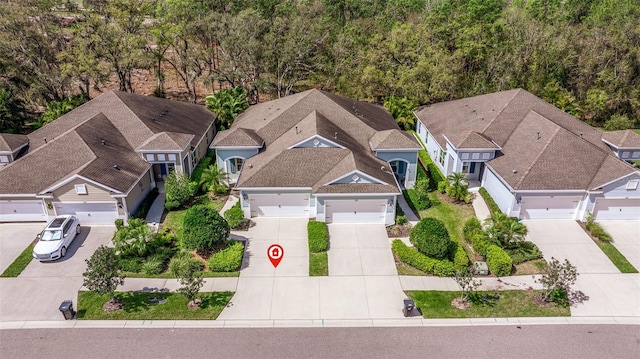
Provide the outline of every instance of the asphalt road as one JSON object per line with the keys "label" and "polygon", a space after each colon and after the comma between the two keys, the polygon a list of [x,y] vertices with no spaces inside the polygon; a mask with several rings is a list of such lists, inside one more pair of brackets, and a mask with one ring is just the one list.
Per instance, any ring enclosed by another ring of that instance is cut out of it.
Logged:
{"label": "asphalt road", "polygon": [[638,358],[640,351],[640,326],[612,325],[552,325],[546,326],[419,327],[405,328],[300,328],[266,329],[48,329],[0,330],[0,357],[5,358],[229,358],[463,358],[617,358]]}

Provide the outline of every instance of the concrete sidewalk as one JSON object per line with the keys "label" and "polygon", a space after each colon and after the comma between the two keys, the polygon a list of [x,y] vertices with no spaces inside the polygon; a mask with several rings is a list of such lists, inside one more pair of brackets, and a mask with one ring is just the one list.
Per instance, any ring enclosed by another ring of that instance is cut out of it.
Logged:
{"label": "concrete sidewalk", "polygon": [[397,198],[397,204],[401,209],[404,213],[406,215],[407,219],[412,226],[415,226],[420,220],[420,218],[416,216],[416,215],[410,207],[406,201],[406,200],[403,195],[398,195]]}
{"label": "concrete sidewalk", "polygon": [[489,218],[491,215],[490,211],[486,203],[482,197],[479,192],[479,187],[475,187],[469,190],[471,191],[473,197],[472,201],[472,205],[474,209],[477,218],[483,223],[485,219]]}

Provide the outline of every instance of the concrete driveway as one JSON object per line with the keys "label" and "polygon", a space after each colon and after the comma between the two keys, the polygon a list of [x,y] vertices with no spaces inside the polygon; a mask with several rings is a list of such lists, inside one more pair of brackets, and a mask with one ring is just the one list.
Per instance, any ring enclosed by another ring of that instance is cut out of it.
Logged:
{"label": "concrete driveway", "polygon": [[6,223],[0,224],[0,273],[2,273],[35,239],[37,234],[41,232],[47,224],[43,222],[41,223]]}
{"label": "concrete driveway", "polygon": [[640,270],[640,221],[599,221],[603,228],[612,236],[614,245],[636,268]]}
{"label": "concrete driveway", "polygon": [[524,222],[528,229],[527,238],[539,247],[548,262],[553,257],[561,261],[568,259],[573,265],[577,267],[579,273],[620,273],[617,269],[593,241],[584,231],[577,222],[570,220],[528,220]]}
{"label": "concrete driveway", "polygon": [[99,245],[106,244],[110,241],[115,230],[114,226],[96,226],[92,227],[83,227],[81,234],[75,239],[64,259],[44,264],[33,259],[18,278],[0,278],[0,317],[4,321],[31,320],[61,320],[62,316],[58,309],[60,303],[65,300],[72,300],[77,308],[77,292],[82,286],[83,279],[82,274],[86,268],[86,264],[84,260],[90,257]]}
{"label": "concrete driveway", "polygon": [[[404,296],[394,265],[389,242],[382,226],[346,225],[336,230],[330,225],[329,277],[308,277],[308,252],[306,220],[298,219],[256,218],[256,225],[247,232],[234,232],[234,237],[247,239],[247,251],[235,294],[227,308],[221,314],[219,320],[243,320],[266,319],[297,320],[354,319],[377,319],[404,318],[401,309]],[[276,242],[284,247],[284,257],[275,271],[266,254],[267,246]],[[390,261],[393,273],[383,261]],[[377,259],[381,268],[375,268]],[[332,250],[335,255],[332,264]]]}
{"label": "concrete driveway", "polygon": [[384,225],[348,224],[331,224],[329,226],[330,247],[328,254],[330,276],[339,276],[348,275],[353,276],[363,275],[367,276],[374,275],[391,275],[398,276],[388,237]]}

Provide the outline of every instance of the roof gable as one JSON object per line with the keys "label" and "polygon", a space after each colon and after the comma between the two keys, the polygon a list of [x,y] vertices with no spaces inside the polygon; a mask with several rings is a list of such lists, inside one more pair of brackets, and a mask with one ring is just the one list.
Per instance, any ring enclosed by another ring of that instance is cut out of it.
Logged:
{"label": "roof gable", "polygon": [[602,135],[602,140],[605,141],[613,146],[618,149],[640,149],[640,134],[636,133],[631,130],[623,130],[619,131],[604,132]]}
{"label": "roof gable", "polygon": [[377,131],[371,138],[370,143],[372,150],[399,149],[410,149],[419,150],[421,148],[415,137],[410,135],[405,132],[398,129],[388,129],[390,130]]}
{"label": "roof gable", "polygon": [[18,134],[0,133],[0,152],[13,152],[18,149],[29,144],[29,138],[25,135]]}
{"label": "roof gable", "polygon": [[194,137],[194,135],[170,132],[161,132],[152,136],[139,146],[135,151],[156,151],[160,150],[169,151],[182,151],[187,148]]}

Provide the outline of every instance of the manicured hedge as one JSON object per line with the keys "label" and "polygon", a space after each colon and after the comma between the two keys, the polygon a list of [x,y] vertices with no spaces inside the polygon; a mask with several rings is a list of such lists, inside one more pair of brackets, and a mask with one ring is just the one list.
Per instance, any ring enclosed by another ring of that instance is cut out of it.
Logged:
{"label": "manicured hedge", "polygon": [[327,226],[325,222],[309,221],[307,226],[308,232],[308,239],[309,251],[312,253],[318,253],[327,251],[328,247],[328,230]]}
{"label": "manicured hedge", "polygon": [[199,163],[193,171],[190,179],[192,182],[199,183],[203,172],[206,168],[208,168],[212,161],[215,156],[215,151],[209,151],[209,152]]}
{"label": "manicured hedge", "polygon": [[495,245],[489,245],[486,247],[487,265],[492,273],[497,276],[506,276],[510,275],[513,263],[511,257],[501,248]]}
{"label": "manicured hedge", "polygon": [[479,188],[479,192],[483,198],[489,209],[492,214],[495,213],[502,213],[502,212],[497,204],[490,195],[484,187]]}
{"label": "manicured hedge", "polygon": [[397,239],[392,242],[392,248],[397,258],[401,261],[427,273],[433,274],[437,276],[450,276],[454,274],[454,264],[450,261],[431,258],[419,252],[417,249],[408,247],[405,243],[398,239]]}
{"label": "manicured hedge", "polygon": [[187,209],[183,222],[183,234],[182,243],[185,248],[190,250],[195,249],[199,252],[205,252],[213,248],[217,245],[223,244],[229,238],[230,229],[229,225],[225,219],[216,211],[212,208],[206,205],[196,205]]}
{"label": "manicured hedge", "polygon": [[427,217],[422,219],[416,226],[411,229],[410,234],[410,241],[419,251],[431,257],[439,259],[443,259],[448,256],[451,246],[449,234],[443,222],[434,218]]}
{"label": "manicured hedge", "polygon": [[230,228],[236,228],[242,223],[245,218],[244,213],[240,206],[240,201],[238,201],[233,207],[229,209],[224,213],[224,217],[229,224]]}
{"label": "manicured hedge", "polygon": [[455,246],[453,262],[454,262],[454,267],[457,272],[462,271],[467,268],[469,264],[469,260],[466,253],[461,245],[457,243],[453,243]]}
{"label": "manicured hedge", "polygon": [[242,259],[244,252],[244,246],[242,242],[238,241],[234,241],[231,245],[224,249],[213,254],[210,258],[207,264],[209,269],[214,272],[232,272],[238,270],[242,263]]}
{"label": "manicured hedge", "polygon": [[417,192],[413,189],[403,189],[403,195],[406,201],[413,211],[418,211],[427,209],[431,207],[431,202],[427,196],[420,197]]}

